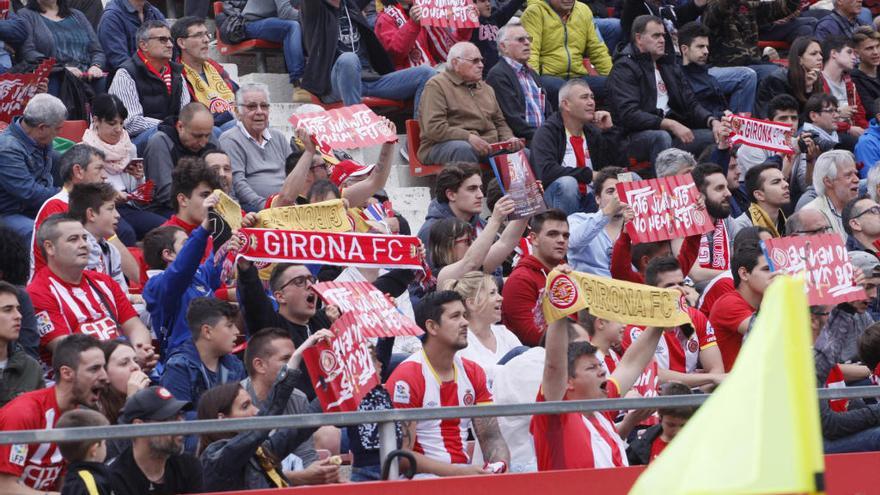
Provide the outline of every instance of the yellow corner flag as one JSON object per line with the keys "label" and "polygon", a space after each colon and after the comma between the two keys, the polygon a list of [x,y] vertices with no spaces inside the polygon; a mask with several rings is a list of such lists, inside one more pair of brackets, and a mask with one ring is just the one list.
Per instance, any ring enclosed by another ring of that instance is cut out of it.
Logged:
{"label": "yellow corner flag", "polygon": [[672,442],[639,478],[631,490],[630,495],[654,494],[675,495],[720,494],[819,494],[824,492],[824,463],[807,301],[802,280],[780,275],[765,292],[759,315],[743,346],[733,370],[713,395],[698,411]]}

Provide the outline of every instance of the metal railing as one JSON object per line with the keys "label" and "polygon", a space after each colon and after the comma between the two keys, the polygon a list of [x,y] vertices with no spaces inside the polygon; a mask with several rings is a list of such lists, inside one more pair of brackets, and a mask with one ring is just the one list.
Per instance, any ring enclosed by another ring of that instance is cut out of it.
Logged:
{"label": "metal railing", "polygon": [[[206,433],[237,432],[251,430],[270,430],[282,428],[315,428],[328,425],[345,426],[369,423],[380,423],[380,458],[384,460],[397,444],[394,422],[445,419],[516,416],[618,410],[628,410],[699,406],[711,396],[706,394],[663,396],[644,398],[624,398],[495,405],[409,409],[397,409],[373,411],[269,416],[124,425],[44,430],[0,431],[0,444],[30,444],[69,441],[84,441],[170,435],[197,435]],[[861,386],[818,390],[818,396],[820,400],[880,397],[880,386]],[[396,466],[392,466],[391,476],[396,477]]]}

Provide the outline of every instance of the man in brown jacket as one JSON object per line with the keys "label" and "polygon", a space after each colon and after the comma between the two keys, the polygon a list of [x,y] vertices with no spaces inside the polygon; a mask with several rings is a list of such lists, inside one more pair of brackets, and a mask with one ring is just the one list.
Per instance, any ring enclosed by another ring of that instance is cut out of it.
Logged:
{"label": "man in brown jacket", "polygon": [[506,143],[512,152],[521,149],[523,145],[519,139],[514,137],[499,107],[492,87],[482,81],[483,60],[478,48],[471,43],[461,42],[454,45],[449,52],[446,70],[435,76],[426,83],[421,99],[419,111],[419,121],[421,129],[421,145],[417,156],[425,164],[442,164],[458,161],[476,163],[485,160],[490,151],[490,145],[496,143]]}

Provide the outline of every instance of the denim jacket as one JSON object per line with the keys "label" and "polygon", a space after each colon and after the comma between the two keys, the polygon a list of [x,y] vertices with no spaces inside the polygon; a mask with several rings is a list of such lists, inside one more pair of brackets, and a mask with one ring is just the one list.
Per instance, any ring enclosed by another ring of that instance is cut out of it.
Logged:
{"label": "denim jacket", "polygon": [[55,177],[58,154],[49,146],[40,146],[26,134],[20,125],[21,117],[16,117],[8,128],[0,134],[0,214],[20,214],[34,216],[45,201],[57,193],[60,188],[55,186]]}

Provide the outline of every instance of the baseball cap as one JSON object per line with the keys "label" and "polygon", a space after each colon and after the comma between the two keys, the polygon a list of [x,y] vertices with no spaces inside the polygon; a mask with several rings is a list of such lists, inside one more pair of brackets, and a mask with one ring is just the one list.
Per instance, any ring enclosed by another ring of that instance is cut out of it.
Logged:
{"label": "baseball cap", "polygon": [[848,253],[850,261],[854,268],[858,268],[862,270],[866,278],[880,278],[880,260],[874,255],[864,251],[849,251]]}
{"label": "baseball cap", "polygon": [[136,419],[147,421],[164,421],[175,417],[182,411],[190,410],[193,405],[189,402],[178,400],[165,388],[160,386],[151,386],[139,391],[127,400],[120,414],[119,423],[129,424]]}
{"label": "baseball cap", "polygon": [[330,178],[331,182],[338,187],[349,178],[369,174],[376,164],[366,165],[362,165],[352,160],[343,160],[333,166]]}

